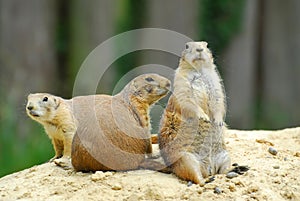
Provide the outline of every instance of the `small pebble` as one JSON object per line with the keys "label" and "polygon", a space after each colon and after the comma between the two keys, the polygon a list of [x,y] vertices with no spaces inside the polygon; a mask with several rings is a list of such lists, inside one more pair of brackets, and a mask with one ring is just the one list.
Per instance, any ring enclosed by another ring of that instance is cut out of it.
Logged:
{"label": "small pebble", "polygon": [[271,153],[273,155],[277,155],[277,153],[278,153],[276,149],[272,147],[271,146],[268,150],[270,154]]}
{"label": "small pebble", "polygon": [[250,185],[247,189],[248,193],[254,193],[258,191],[260,189],[259,186],[255,185]]}
{"label": "small pebble", "polygon": [[300,152],[296,152],[294,155],[294,156],[299,157],[300,157]]}
{"label": "small pebble", "polygon": [[92,175],[91,176],[91,180],[94,181],[99,181],[104,179],[105,177],[105,173],[101,171],[97,171]]}
{"label": "small pebble", "polygon": [[121,190],[122,188],[121,184],[117,183],[116,184],[112,186],[112,190]]}
{"label": "small pebble", "polygon": [[228,188],[230,188],[228,189],[232,192],[236,191],[236,189],[235,184],[231,183],[230,183]]}
{"label": "small pebble", "polygon": [[190,180],[187,184],[188,187],[192,186],[193,184],[192,180],[191,182]]}
{"label": "small pebble", "polygon": [[215,176],[213,176],[209,177],[208,179],[206,179],[205,183],[209,183],[215,180]]}
{"label": "small pebble", "polygon": [[227,178],[231,178],[230,179],[238,176],[238,174],[234,172],[228,172],[226,175]]}
{"label": "small pebble", "polygon": [[276,165],[277,166],[273,166],[274,169],[280,169],[280,166]]}
{"label": "small pebble", "polygon": [[219,187],[215,187],[214,192],[214,193],[219,194],[223,193],[222,192],[222,191]]}
{"label": "small pebble", "polygon": [[104,175],[107,177],[112,176],[114,174],[112,172],[108,171],[103,173],[105,174]]}
{"label": "small pebble", "polygon": [[205,185],[204,188],[207,189],[215,189],[217,187],[216,184],[212,183],[209,183]]}

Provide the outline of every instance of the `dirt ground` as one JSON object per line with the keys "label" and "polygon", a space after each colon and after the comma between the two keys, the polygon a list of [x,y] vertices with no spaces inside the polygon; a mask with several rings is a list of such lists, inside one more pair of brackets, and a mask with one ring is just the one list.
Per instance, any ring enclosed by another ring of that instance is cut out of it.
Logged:
{"label": "dirt ground", "polygon": [[[300,128],[295,128],[276,131],[244,131],[230,130],[227,132],[225,140],[232,159],[232,163],[237,163],[240,165],[247,165],[251,168],[247,173],[231,179],[227,179],[225,175],[217,175],[214,181],[202,187],[194,184],[189,186],[186,181],[182,181],[172,174],[166,174],[148,170],[141,170],[125,172],[105,172],[87,173],[75,172],[71,170],[64,170],[52,163],[47,163],[35,166],[25,170],[0,178],[0,200],[124,200],[128,201],[145,200],[241,200],[300,200]],[[268,151],[269,147],[273,147],[278,151],[277,155],[273,155]],[[221,193],[213,193],[217,186]]]}

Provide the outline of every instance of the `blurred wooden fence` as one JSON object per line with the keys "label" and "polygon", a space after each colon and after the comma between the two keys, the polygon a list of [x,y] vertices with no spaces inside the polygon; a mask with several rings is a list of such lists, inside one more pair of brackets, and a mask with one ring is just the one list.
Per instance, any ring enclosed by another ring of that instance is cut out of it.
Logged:
{"label": "blurred wooden fence", "polygon": [[[69,4],[43,0],[39,1],[33,0],[24,1],[16,0],[7,1],[1,0],[0,44],[1,60],[1,86],[2,102],[9,102],[13,108],[19,108],[28,92],[41,91],[53,92],[66,96],[70,96],[71,85],[80,65],[91,50],[105,40],[111,37],[116,33],[118,20],[126,4],[116,0],[108,1],[89,0],[89,1],[77,0]],[[228,122],[232,127],[245,128],[251,128],[255,126],[284,127],[298,124],[300,115],[300,109],[298,105],[300,98],[299,88],[300,58],[297,54],[300,49],[300,23],[299,18],[300,4],[299,0],[268,0],[264,1],[254,0],[247,0],[241,31],[237,33],[223,53],[216,55],[219,67],[223,73],[228,99]],[[138,12],[146,12],[143,27],[154,27],[174,30],[197,40],[203,39],[197,33],[201,27],[199,20],[201,1],[194,0],[185,2],[168,0],[163,2],[155,0],[147,2],[147,10]],[[66,37],[68,41],[67,51],[63,62],[58,59],[57,29],[62,27],[66,33]],[[110,86],[115,76],[115,72],[111,71],[109,75],[105,77],[104,83]],[[174,66],[174,62],[161,56],[159,60],[166,65]],[[147,55],[142,61],[149,63],[149,58],[154,58]],[[65,89],[64,93],[58,89]],[[68,15],[62,14],[66,11]]]}

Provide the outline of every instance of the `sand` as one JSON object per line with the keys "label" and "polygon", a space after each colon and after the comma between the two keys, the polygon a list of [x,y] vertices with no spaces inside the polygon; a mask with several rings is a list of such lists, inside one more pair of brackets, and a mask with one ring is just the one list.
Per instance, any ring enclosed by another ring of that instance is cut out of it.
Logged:
{"label": "sand", "polygon": [[[207,184],[203,187],[194,184],[189,186],[187,182],[179,179],[174,174],[168,174],[147,170],[141,170],[125,172],[105,172],[87,173],[75,172],[72,170],[65,170],[52,163],[46,163],[0,178],[0,200],[117,200],[124,200],[128,201],[145,200],[241,200],[300,200],[300,128],[295,128],[276,131],[246,131],[230,130],[227,132],[225,140],[232,159],[232,163],[236,163],[249,166],[250,170],[243,175],[230,179],[226,178],[226,175],[216,175],[215,181]],[[277,155],[272,155],[268,150],[270,146],[277,150]],[[220,190],[219,194],[214,192],[216,186]]]}

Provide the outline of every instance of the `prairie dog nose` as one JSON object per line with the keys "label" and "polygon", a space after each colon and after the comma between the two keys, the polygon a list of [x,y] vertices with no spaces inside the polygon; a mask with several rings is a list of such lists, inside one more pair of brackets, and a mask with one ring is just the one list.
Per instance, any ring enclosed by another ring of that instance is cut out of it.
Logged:
{"label": "prairie dog nose", "polygon": [[166,87],[169,88],[170,86],[170,82],[167,82]]}
{"label": "prairie dog nose", "polygon": [[33,108],[33,106],[27,106],[28,111],[29,110],[32,110]]}

